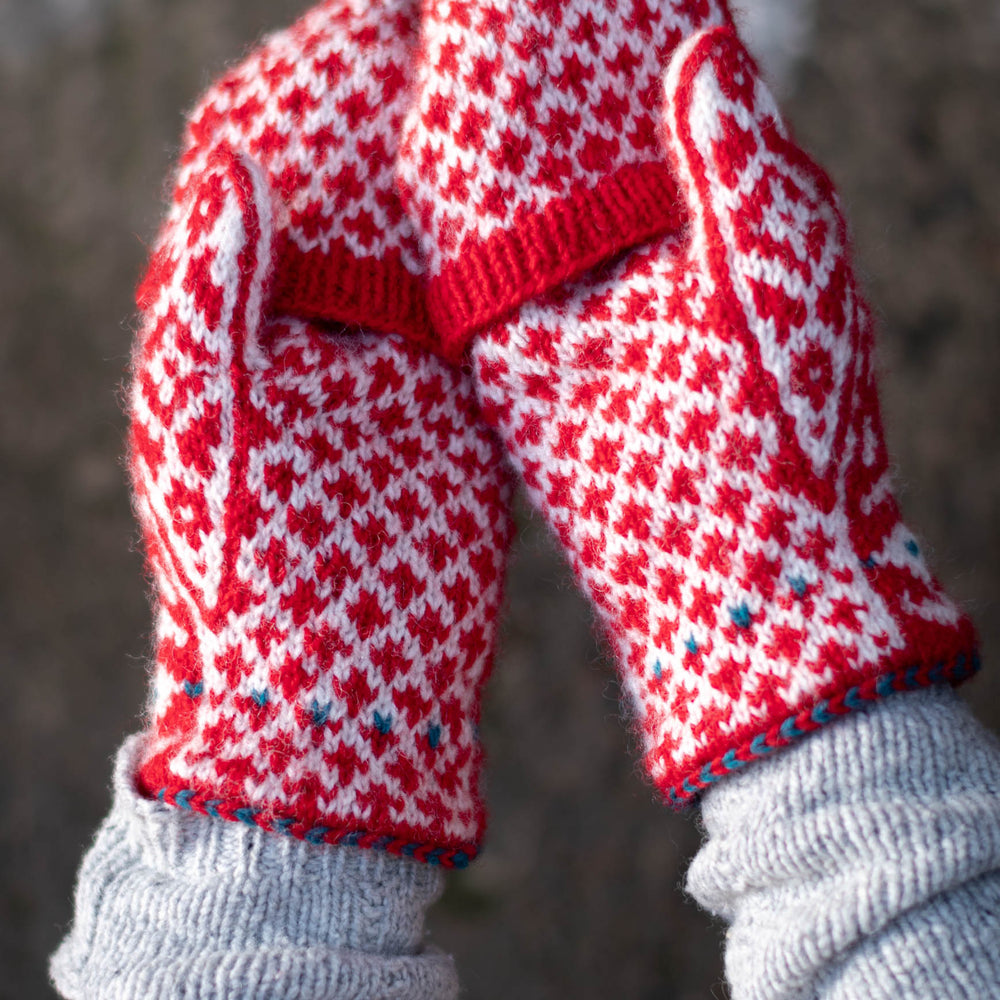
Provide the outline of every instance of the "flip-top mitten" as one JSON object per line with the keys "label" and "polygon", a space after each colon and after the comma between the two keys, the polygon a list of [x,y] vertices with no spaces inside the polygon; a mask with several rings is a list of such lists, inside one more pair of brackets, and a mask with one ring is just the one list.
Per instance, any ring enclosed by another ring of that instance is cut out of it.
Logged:
{"label": "flip-top mitten", "polygon": [[174,1000],[189,996],[267,1000],[302,994],[330,998],[449,998],[459,989],[452,960],[424,943],[423,913],[444,887],[437,867],[464,866],[479,849],[485,820],[479,793],[478,693],[491,664],[509,528],[508,481],[499,444],[478,413],[471,378],[419,347],[427,332],[415,233],[393,189],[396,136],[408,95],[417,18],[411,3],[324,2],[260,47],[210,89],[191,117],[171,208],[138,297],[143,318],[133,357],[129,463],[155,597],[155,654],[145,730],[121,748],[113,805],[81,867],[73,926],[50,964],[54,983],[69,1000]]}
{"label": "flip-top mitten", "polygon": [[[484,414],[497,427],[531,497],[556,531],[617,652],[626,693],[635,707],[649,773],[669,799],[682,804],[712,782],[850,710],[894,691],[969,676],[975,665],[973,628],[936,584],[894,500],[876,392],[871,317],[856,288],[839,202],[826,175],[795,146],[751,60],[728,25],[698,31],[677,48],[665,69],[664,118],[654,140],[676,183],[677,203],[658,207],[662,217],[677,210],[684,224],[466,333]],[[518,171],[494,153],[488,132],[433,170],[438,99],[433,90],[419,99],[420,126],[408,122],[407,169],[442,187],[440,207],[416,199],[414,216],[443,259],[456,251],[452,203],[467,192],[491,190],[515,173],[529,184],[535,175],[527,158]],[[556,94],[571,84],[562,52],[580,41],[588,8],[574,3],[525,60],[535,89]],[[579,153],[585,147],[586,119],[565,123],[559,148]],[[658,7],[661,21],[709,6],[677,3]],[[542,142],[544,114],[532,106],[531,141]],[[490,221],[498,231],[529,239],[509,218]],[[454,183],[459,168],[476,179],[463,187]],[[562,69],[545,84],[538,75],[552,65]],[[478,205],[471,195],[461,204],[471,214]],[[614,157],[600,161],[613,177]]]}
{"label": "flip-top mitten", "polygon": [[145,319],[136,353],[132,397],[131,469],[156,591],[156,662],[149,731],[138,780],[145,793],[177,805],[325,843],[373,844],[446,864],[464,864],[477,850],[484,821],[478,794],[478,689],[490,663],[508,531],[507,484],[497,445],[478,417],[469,378],[413,345],[421,320],[415,238],[392,187],[396,134],[406,101],[416,16],[411,5],[327,2],[266,43],[210,90],[192,117],[170,214],[139,296]]}

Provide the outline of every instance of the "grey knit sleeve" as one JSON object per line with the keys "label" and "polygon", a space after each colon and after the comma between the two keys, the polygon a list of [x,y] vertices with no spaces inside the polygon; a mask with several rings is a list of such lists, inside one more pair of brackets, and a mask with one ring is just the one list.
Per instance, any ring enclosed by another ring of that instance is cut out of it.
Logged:
{"label": "grey knit sleeve", "polygon": [[733,1000],[980,1000],[1000,997],[1000,745],[976,721],[951,688],[896,695],[828,726],[799,744],[726,780],[704,796],[702,815],[707,839],[688,872],[687,890],[705,907],[728,923],[725,962]]}
{"label": "grey knit sleeve", "polygon": [[454,1000],[459,990],[452,958],[423,945],[424,910],[441,894],[443,876],[436,868],[380,852],[302,842],[229,821],[216,820],[140,798],[131,785],[139,739],[133,737],[119,751],[115,772],[114,804],[81,866],[76,890],[74,923],[49,965],[53,983],[66,1000],[324,1000]]}

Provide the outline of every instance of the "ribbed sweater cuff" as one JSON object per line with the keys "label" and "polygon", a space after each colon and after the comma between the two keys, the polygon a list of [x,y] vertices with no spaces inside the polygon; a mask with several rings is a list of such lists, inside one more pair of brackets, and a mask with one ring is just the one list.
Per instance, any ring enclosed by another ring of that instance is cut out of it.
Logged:
{"label": "ribbed sweater cuff", "polygon": [[142,738],[132,737],[120,749],[115,770],[113,807],[84,859],[78,878],[73,925],[49,965],[53,983],[66,1000],[287,1000],[291,996],[315,1000],[452,1000],[459,991],[452,958],[422,945],[424,911],[440,894],[444,878],[438,870],[411,860],[357,848],[314,845],[234,823],[214,820],[139,797],[133,783]]}
{"label": "ribbed sweater cuff", "polygon": [[687,889],[702,905],[728,922],[725,963],[733,1000],[954,1000],[994,996],[1000,971],[1000,747],[949,688],[899,694],[830,724],[796,745],[725,780],[703,797],[702,815],[708,838],[689,869]]}

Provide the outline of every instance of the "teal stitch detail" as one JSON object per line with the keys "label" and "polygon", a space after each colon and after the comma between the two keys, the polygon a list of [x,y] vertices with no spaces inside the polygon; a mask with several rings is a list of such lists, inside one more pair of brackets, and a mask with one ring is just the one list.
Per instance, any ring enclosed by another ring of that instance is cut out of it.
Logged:
{"label": "teal stitch detail", "polygon": [[789,583],[793,591],[798,598],[804,598],[808,590],[808,585],[805,579],[800,576],[789,578]]}
{"label": "teal stitch detail", "polygon": [[311,829],[305,834],[304,839],[309,842],[315,844],[319,844],[324,842],[325,835],[328,833],[330,828],[322,826],[318,826]]}
{"label": "teal stitch detail", "polygon": [[836,718],[828,709],[829,702],[822,702],[816,706],[812,711],[811,716],[813,720],[821,724],[826,724]]}
{"label": "teal stitch detail", "polygon": [[268,703],[270,699],[269,691],[266,688],[262,690],[251,689],[251,698],[256,703],[259,708],[264,708]]}
{"label": "teal stitch detail", "polygon": [[713,783],[719,780],[721,776],[714,773],[711,769],[711,763],[705,764],[699,773],[699,779],[702,783],[707,784]]}
{"label": "teal stitch detail", "polygon": [[219,799],[214,799],[206,802],[205,807],[206,812],[211,816],[215,818],[220,818],[218,810],[218,807],[223,804],[223,800]]}
{"label": "teal stitch detail", "polygon": [[844,696],[844,702],[850,709],[860,709],[865,707],[866,702],[861,696],[860,688],[854,687],[846,692]]}
{"label": "teal stitch detail", "polygon": [[660,661],[657,659],[653,667],[653,673],[657,680],[662,680],[663,674],[663,669]]}
{"label": "teal stitch detail", "polygon": [[186,694],[192,699],[196,699],[200,697],[204,689],[203,681],[199,681],[193,685],[190,681],[185,681],[183,686]]}
{"label": "teal stitch detail", "polygon": [[392,715],[390,714],[383,716],[376,710],[374,713],[374,723],[376,728],[381,734],[386,735],[390,732],[392,724]]}
{"label": "teal stitch detail", "polygon": [[700,647],[699,645],[692,635],[686,640],[685,645],[688,650],[693,654],[698,654]]}
{"label": "teal stitch detail", "polygon": [[783,722],[779,731],[784,739],[794,739],[802,735],[802,731],[798,727],[793,716]]}
{"label": "teal stitch detail", "polygon": [[314,726],[321,727],[325,725],[329,718],[332,708],[332,702],[328,702],[322,705],[318,704],[318,700],[314,699],[310,709],[312,722]]}
{"label": "teal stitch detail", "polygon": [[255,817],[259,814],[260,810],[249,807],[245,807],[234,811],[234,816],[241,822],[247,825],[256,826]]}
{"label": "teal stitch detail", "polygon": [[737,607],[729,609],[731,617],[735,625],[741,629],[749,629],[752,623],[752,616],[748,606],[745,602]]}
{"label": "teal stitch detail", "polygon": [[432,750],[436,750],[440,744],[441,732],[441,727],[436,724],[432,724],[428,730],[428,742]]}
{"label": "teal stitch detail", "polygon": [[185,789],[175,794],[175,803],[182,808],[189,810],[192,808],[190,801],[195,793],[193,789]]}
{"label": "teal stitch detail", "polygon": [[910,554],[915,557],[919,557],[920,553],[920,547],[914,539],[910,539],[905,543],[905,547]]}

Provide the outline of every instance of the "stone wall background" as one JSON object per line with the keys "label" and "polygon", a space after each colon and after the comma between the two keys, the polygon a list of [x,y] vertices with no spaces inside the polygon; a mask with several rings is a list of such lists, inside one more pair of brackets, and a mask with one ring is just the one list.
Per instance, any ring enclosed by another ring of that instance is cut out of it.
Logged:
{"label": "stone wall background", "polygon": [[[0,7],[0,419],[0,752],[0,1000],[48,999],[44,962],[70,917],[71,885],[81,852],[107,807],[110,758],[123,734],[136,728],[144,690],[149,623],[144,582],[120,459],[124,426],[119,397],[133,321],[131,294],[158,220],[185,110],[208,82],[265,30],[288,23],[305,5],[301,0],[5,0]],[[1000,7],[995,0],[820,0],[813,11],[803,0],[746,0],[755,44],[782,83],[788,114],[802,140],[832,170],[852,218],[860,267],[880,313],[884,405],[905,508],[942,576],[981,625],[985,673],[965,690],[977,713],[995,728],[1000,724],[1000,79]],[[523,529],[512,568],[503,649],[488,695],[484,732],[490,754],[491,840],[482,862],[455,879],[432,919],[435,940],[457,955],[469,998],[721,998],[720,932],[677,888],[699,840],[695,823],[661,808],[639,776],[620,715],[614,675],[591,635],[587,611],[540,524],[522,511]]]}

